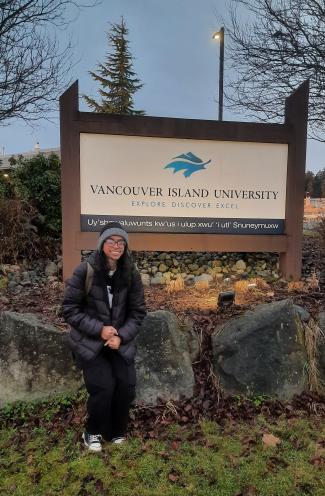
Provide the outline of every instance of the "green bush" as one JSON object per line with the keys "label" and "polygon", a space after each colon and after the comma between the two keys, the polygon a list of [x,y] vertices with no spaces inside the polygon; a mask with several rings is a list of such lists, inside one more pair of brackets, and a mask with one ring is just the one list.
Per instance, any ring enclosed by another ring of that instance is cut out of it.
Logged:
{"label": "green bush", "polygon": [[0,199],[13,198],[15,194],[14,191],[14,186],[11,174],[7,174],[7,176],[5,176],[2,172],[0,175]]}
{"label": "green bush", "polygon": [[37,227],[40,236],[49,236],[55,238],[59,238],[61,234],[61,211],[60,160],[58,156],[53,153],[47,157],[41,154],[39,154],[29,159],[19,157],[12,179],[17,196],[23,200],[27,201],[35,207],[37,211],[37,215],[34,222]]}

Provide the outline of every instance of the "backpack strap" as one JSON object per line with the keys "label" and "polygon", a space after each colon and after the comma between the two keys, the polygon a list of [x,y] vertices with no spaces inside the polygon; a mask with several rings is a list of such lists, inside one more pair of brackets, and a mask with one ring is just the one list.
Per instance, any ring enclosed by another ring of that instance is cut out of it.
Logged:
{"label": "backpack strap", "polygon": [[87,270],[85,284],[86,294],[88,295],[90,291],[92,285],[93,279],[94,270],[92,266],[87,261]]}

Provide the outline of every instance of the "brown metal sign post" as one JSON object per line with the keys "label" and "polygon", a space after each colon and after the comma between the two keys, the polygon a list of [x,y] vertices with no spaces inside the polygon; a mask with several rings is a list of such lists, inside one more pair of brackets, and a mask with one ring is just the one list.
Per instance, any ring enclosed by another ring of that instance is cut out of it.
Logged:
{"label": "brown metal sign post", "polygon": [[130,243],[133,250],[138,251],[202,251],[225,252],[276,252],[280,254],[280,270],[286,279],[298,280],[301,275],[303,213],[307,120],[309,85],[308,81],[303,84],[286,99],[285,123],[279,124],[228,122],[135,116],[114,115],[79,112],[78,99],[78,83],[77,81],[60,97],[61,131],[62,186],[62,229],[63,251],[63,275],[64,279],[70,276],[74,268],[80,261],[81,250],[94,249],[96,245],[97,232],[82,232],[80,225],[81,204],[80,159],[80,134],[111,135],[142,137],[169,138],[192,140],[207,140],[216,142],[271,143],[288,145],[288,153],[284,231],[280,234],[233,234],[153,232],[130,232]]}

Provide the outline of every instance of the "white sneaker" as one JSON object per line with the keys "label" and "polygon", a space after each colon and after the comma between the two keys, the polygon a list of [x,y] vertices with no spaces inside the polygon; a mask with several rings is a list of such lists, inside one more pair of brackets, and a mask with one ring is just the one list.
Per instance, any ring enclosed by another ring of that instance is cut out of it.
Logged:
{"label": "white sneaker", "polygon": [[126,438],[124,437],[115,437],[117,438],[113,438],[112,441],[113,444],[121,444],[125,442],[126,440]]}
{"label": "white sneaker", "polygon": [[88,449],[89,451],[98,452],[102,451],[102,443],[101,445],[102,436],[99,434],[92,434],[85,432],[82,434],[83,442],[84,440],[84,444]]}

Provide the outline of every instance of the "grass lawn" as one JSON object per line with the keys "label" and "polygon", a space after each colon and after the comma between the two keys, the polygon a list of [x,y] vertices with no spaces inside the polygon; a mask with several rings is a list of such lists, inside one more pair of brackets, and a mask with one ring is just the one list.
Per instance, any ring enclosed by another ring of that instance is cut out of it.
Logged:
{"label": "grass lawn", "polygon": [[[119,496],[181,496],[185,495],[208,496],[293,496],[302,495],[325,496],[325,430],[324,419],[316,417],[268,420],[261,415],[248,423],[227,421],[222,425],[202,419],[197,425],[182,427],[176,424],[168,425],[161,439],[144,439],[132,436],[124,445],[116,446],[106,443],[101,454],[88,453],[80,441],[81,427],[76,430],[64,424],[54,423],[48,418],[46,424],[35,427],[28,420],[17,428],[7,423],[0,431],[0,495],[25,496],[47,495],[76,496],[106,495]],[[280,440],[275,447],[263,443],[263,434],[271,434]]]}

